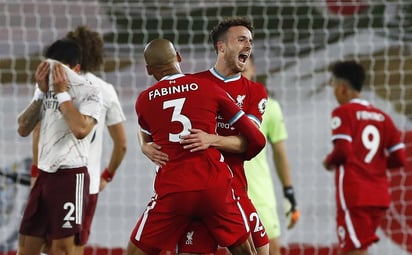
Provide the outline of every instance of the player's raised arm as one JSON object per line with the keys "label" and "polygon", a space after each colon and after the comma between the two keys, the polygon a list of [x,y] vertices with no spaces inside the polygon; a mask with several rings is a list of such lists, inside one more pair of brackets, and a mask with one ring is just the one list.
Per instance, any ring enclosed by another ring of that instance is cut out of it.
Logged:
{"label": "player's raised arm", "polygon": [[37,124],[40,119],[41,109],[42,103],[46,93],[48,89],[48,77],[50,69],[49,63],[46,61],[42,61],[39,65],[36,70],[35,77],[37,83],[33,98],[30,104],[19,114],[17,119],[18,123],[18,133],[23,137],[28,136],[33,130]]}

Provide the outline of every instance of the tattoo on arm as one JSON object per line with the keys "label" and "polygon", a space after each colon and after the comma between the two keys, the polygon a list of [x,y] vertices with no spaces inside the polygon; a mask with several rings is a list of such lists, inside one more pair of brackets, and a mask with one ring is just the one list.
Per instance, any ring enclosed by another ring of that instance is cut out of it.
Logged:
{"label": "tattoo on arm", "polygon": [[23,131],[21,132],[28,135],[34,128],[40,119],[41,114],[42,100],[37,100],[39,101],[32,101],[32,102],[24,111],[19,114],[18,119],[19,130]]}

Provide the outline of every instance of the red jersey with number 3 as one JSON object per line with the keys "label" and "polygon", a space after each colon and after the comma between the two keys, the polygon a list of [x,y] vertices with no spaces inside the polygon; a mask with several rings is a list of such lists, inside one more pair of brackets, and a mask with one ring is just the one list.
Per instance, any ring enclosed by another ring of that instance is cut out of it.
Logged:
{"label": "red jersey with number 3", "polygon": [[[230,77],[223,77],[213,68],[210,69],[196,74],[196,76],[213,81],[232,96],[231,97],[235,100],[237,105],[245,112],[247,116],[259,126],[262,120],[262,116],[265,110],[267,99],[267,93],[263,85],[252,81],[244,77],[240,74]],[[239,153],[234,153],[222,152],[225,158],[225,160],[229,165],[233,171],[235,176],[233,183],[235,191],[247,191],[247,182],[244,170],[244,159]],[[238,135],[239,133],[236,129],[230,126],[225,119],[220,116],[219,115],[217,125],[217,133],[223,136]],[[242,192],[236,192],[239,196]]]}
{"label": "red jersey with number 3", "polygon": [[356,206],[389,206],[390,200],[389,189],[389,185],[386,173],[387,165],[387,154],[404,147],[401,141],[400,133],[395,126],[390,116],[368,103],[367,101],[359,99],[355,99],[338,107],[332,113],[332,119],[331,123],[332,131],[332,140],[344,139],[351,143],[351,152],[347,158],[344,165],[337,166],[335,180],[337,189],[336,194],[337,202],[344,208],[348,208]]}
{"label": "red jersey with number 3", "polygon": [[160,196],[167,193],[207,189],[232,179],[232,172],[224,161],[220,152],[214,148],[196,152],[191,152],[183,147],[180,143],[180,136],[189,134],[189,129],[193,128],[200,129],[208,133],[216,133],[216,117],[218,111],[234,124],[239,121],[248,121],[244,113],[234,102],[226,92],[208,80],[199,79],[190,75],[184,75],[180,74],[166,77],[140,94],[136,102],[136,112],[138,116],[138,121],[142,131],[151,136],[154,142],[162,147],[162,151],[169,155],[169,160],[166,165],[161,167],[157,173],[155,183],[156,193]]}

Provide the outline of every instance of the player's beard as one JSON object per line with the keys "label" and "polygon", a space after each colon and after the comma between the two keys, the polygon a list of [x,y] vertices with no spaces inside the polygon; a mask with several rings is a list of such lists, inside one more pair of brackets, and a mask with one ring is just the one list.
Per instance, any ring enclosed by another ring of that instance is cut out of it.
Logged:
{"label": "player's beard", "polygon": [[228,46],[228,51],[225,52],[224,60],[225,60],[227,66],[232,72],[229,76],[235,75],[241,72],[245,69],[246,65],[241,65],[240,63],[239,56],[239,52],[236,51],[231,49]]}
{"label": "player's beard", "polygon": [[245,69],[245,65],[242,65],[240,64],[239,55],[238,53],[230,52],[230,54],[227,54],[225,58],[225,61],[230,69],[232,70],[232,74],[230,75],[234,75],[241,72]]}

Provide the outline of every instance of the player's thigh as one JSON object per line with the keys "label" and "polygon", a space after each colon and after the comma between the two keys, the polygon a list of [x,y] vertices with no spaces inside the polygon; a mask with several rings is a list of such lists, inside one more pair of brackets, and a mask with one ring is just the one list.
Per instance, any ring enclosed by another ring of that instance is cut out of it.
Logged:
{"label": "player's thigh", "polygon": [[244,211],[244,212],[247,217],[249,226],[250,226],[251,235],[256,248],[269,244],[269,239],[264,226],[263,225],[259,215],[251,200],[247,196],[243,196],[238,198],[241,206]]}
{"label": "player's thigh", "polygon": [[52,240],[51,244],[50,251],[49,253],[55,255],[74,255],[75,251],[75,246],[76,248],[75,242],[75,238],[74,236],[71,236],[63,238],[59,239],[56,239]]}
{"label": "player's thigh", "polygon": [[[204,196],[207,197],[206,201],[213,200],[210,204],[213,204],[213,210],[206,208],[202,208],[203,213],[197,220],[193,220],[191,224],[186,229],[184,234],[179,241],[178,249],[179,253],[214,253],[217,249],[219,245],[223,247],[234,246],[238,245],[244,242],[249,235],[249,227],[244,213],[240,206],[238,200],[234,197],[232,189],[229,184],[227,187],[220,190],[208,191],[211,194]],[[210,203],[205,202],[206,206]],[[200,205],[201,207],[205,207],[205,205]]]}
{"label": "player's thigh", "polygon": [[275,207],[265,206],[267,205],[261,204],[255,204],[255,207],[258,213],[260,220],[264,227],[269,238],[270,239],[274,239],[279,237],[281,233],[281,231],[279,219],[277,211]]}
{"label": "player's thigh", "polygon": [[338,210],[336,219],[337,221],[337,234],[341,251],[344,253],[355,250],[366,250],[372,243],[376,242],[380,239],[376,234],[376,230],[379,225],[380,221],[385,214],[386,208],[380,207],[355,207],[345,210]]}
{"label": "player's thigh", "polygon": [[244,242],[248,238],[250,229],[248,222],[247,216],[244,211],[238,200],[235,196],[231,187],[226,190],[222,190],[222,193],[218,195],[221,200],[221,207],[217,207],[218,209],[204,216],[203,220],[211,233],[215,238],[220,246],[224,247],[228,247],[234,245],[238,245]]}
{"label": "player's thigh", "polygon": [[81,231],[79,235],[79,238],[78,245],[85,245],[88,241],[90,235],[92,222],[95,212],[97,204],[98,198],[98,193],[94,194],[89,194],[88,199],[87,205],[85,209],[84,218]]}
{"label": "player's thigh", "polygon": [[85,209],[87,205],[89,193],[88,191],[89,183],[89,176],[87,172],[87,168],[84,167],[80,168],[59,170],[55,173],[49,174],[46,185],[47,185],[47,193],[45,196],[45,205],[47,209],[49,225],[48,236],[52,239],[60,239],[79,234],[81,230],[84,219]]}
{"label": "player's thigh", "polygon": [[32,255],[36,254],[36,255],[40,254],[45,243],[44,239],[40,237],[29,236],[22,234],[20,234],[18,240],[18,254],[21,255]]}
{"label": "player's thigh", "polygon": [[22,219],[20,225],[19,233],[23,236],[34,236],[39,237],[45,239],[47,235],[48,221],[47,223],[48,215],[47,209],[44,205],[43,196],[42,197],[44,186],[45,180],[45,176],[40,174],[33,188],[30,190],[30,194],[23,213]]}
{"label": "player's thigh", "polygon": [[179,203],[184,203],[186,195],[181,192],[183,194],[177,193],[169,194],[160,198],[155,198],[150,201],[142,215],[141,215],[134,228],[130,237],[130,241],[137,247],[147,252],[150,252],[155,249],[174,250],[179,239],[184,233],[184,231],[192,219],[192,215],[184,214],[180,213]]}
{"label": "player's thigh", "polygon": [[179,254],[200,254],[215,253],[218,248],[218,244],[212,233],[209,230],[205,223],[199,219],[200,220],[193,220],[190,224],[186,229],[184,233],[179,240],[177,250]]}

